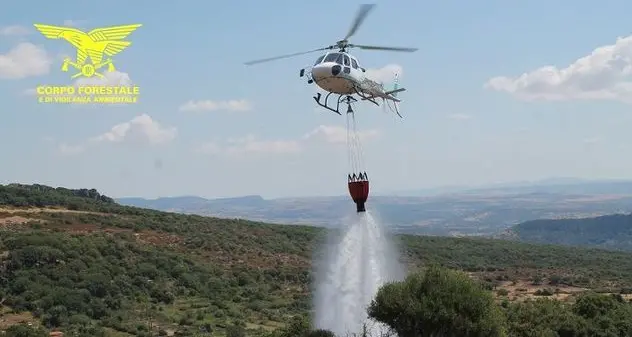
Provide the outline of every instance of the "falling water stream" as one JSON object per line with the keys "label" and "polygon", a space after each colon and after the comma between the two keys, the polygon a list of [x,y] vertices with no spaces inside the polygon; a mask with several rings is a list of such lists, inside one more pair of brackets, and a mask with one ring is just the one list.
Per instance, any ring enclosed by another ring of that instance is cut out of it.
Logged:
{"label": "falling water stream", "polygon": [[325,245],[322,255],[316,263],[316,278],[314,302],[314,322],[316,328],[330,330],[338,336],[345,336],[352,333],[360,333],[365,323],[370,336],[378,336],[385,328],[379,324],[368,320],[367,313],[367,308],[380,286],[389,281],[401,280],[404,275],[404,270],[398,259],[398,255],[396,250],[389,240],[384,229],[376,218],[368,211],[363,213],[355,213],[344,221],[345,225],[340,232],[333,231]]}

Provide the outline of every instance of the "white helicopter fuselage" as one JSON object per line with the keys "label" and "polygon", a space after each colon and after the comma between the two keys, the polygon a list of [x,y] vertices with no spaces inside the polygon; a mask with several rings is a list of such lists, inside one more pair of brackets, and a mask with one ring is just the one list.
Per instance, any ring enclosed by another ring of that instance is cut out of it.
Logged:
{"label": "white helicopter fuselage", "polygon": [[[405,90],[404,88],[397,88],[396,84],[394,90],[386,91],[383,83],[379,83],[365,76],[366,70],[360,66],[355,57],[346,52],[339,51],[327,53],[318,58],[311,70],[311,81],[315,82],[318,86],[329,93],[352,96],[356,94],[364,100],[367,99],[376,104],[374,98],[380,98],[400,102],[396,97],[396,93]],[[303,76],[303,70],[301,70],[301,76]]]}
{"label": "white helicopter fuselage", "polygon": [[[340,114],[339,107],[342,98],[346,99],[348,104],[351,100],[358,101],[353,97],[356,95],[362,100],[367,100],[379,107],[379,103],[375,100],[380,98],[384,102],[387,100],[395,103],[402,102],[396,97],[398,92],[405,91],[406,89],[397,87],[397,74],[395,74],[394,89],[388,91],[384,89],[384,84],[375,81],[365,76],[366,70],[360,66],[356,58],[344,51],[326,53],[317,59],[310,72],[307,76],[309,84],[315,83],[322,89],[329,93],[324,97],[324,102],[321,102],[322,93],[318,93],[313,97],[319,105]],[[331,94],[338,94],[337,104],[335,109],[328,105],[328,99]],[[300,70],[300,78],[306,75],[306,68]],[[393,110],[399,115],[396,103]]]}
{"label": "white helicopter fuselage", "polygon": [[360,67],[356,58],[349,54],[344,52],[330,52],[319,57],[311,70],[311,76],[313,81],[321,88],[326,91],[342,95],[352,95],[356,93],[356,89],[363,91],[360,85],[366,80],[365,69]]}

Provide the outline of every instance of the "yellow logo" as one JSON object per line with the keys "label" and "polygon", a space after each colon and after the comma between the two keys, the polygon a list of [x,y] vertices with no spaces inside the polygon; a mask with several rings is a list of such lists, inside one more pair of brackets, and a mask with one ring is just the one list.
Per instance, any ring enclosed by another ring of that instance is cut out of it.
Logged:
{"label": "yellow logo", "polygon": [[140,87],[127,85],[123,83],[108,84],[109,81],[117,79],[107,75],[116,71],[112,57],[129,47],[132,43],[123,39],[143,25],[139,24],[106,27],[94,29],[87,34],[75,28],[69,27],[33,24],[47,39],[63,39],[76,48],[76,57],[74,61],[69,58],[64,59],[61,70],[68,73],[71,66],[75,71],[70,79],[78,79],[77,85],[63,86],[45,85],[36,87],[40,103],[133,103],[137,102]]}

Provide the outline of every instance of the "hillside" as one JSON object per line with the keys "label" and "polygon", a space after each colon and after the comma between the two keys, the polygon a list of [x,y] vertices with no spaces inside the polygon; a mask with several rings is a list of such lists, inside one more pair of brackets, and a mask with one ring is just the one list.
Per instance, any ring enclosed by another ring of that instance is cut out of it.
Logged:
{"label": "hillside", "polygon": [[[284,326],[292,316],[310,312],[311,259],[325,233],[323,228],[294,225],[276,225],[247,221],[178,214],[118,205],[112,199],[93,190],[70,190],[37,185],[0,185],[0,301],[2,307],[0,330],[21,321],[28,321],[64,331],[76,331],[88,336],[110,335],[114,336],[145,335],[148,330],[164,333],[203,331],[221,332],[239,325],[252,331],[271,330]],[[632,286],[632,254],[591,249],[537,245],[487,239],[446,238],[401,235],[396,238],[402,249],[402,258],[412,269],[431,262],[467,271],[493,288],[503,288],[500,298],[519,300],[548,292],[553,298],[565,298],[589,288],[604,292],[627,293]]]}
{"label": "hillside", "polygon": [[[451,236],[474,235],[495,235],[518,223],[539,219],[590,217],[629,211],[632,200],[632,183],[624,181],[563,182],[526,184],[506,187],[493,187],[454,191],[449,194],[416,195],[412,190],[408,196],[393,196],[371,195],[369,206],[393,231],[404,234],[418,234]],[[121,198],[116,200],[121,204],[167,211],[221,217],[234,217],[267,222],[300,224],[336,227],[343,217],[353,210],[349,196],[264,199],[259,196],[247,196],[238,198],[210,199],[195,197],[182,197],[160,198],[151,200],[139,198]]]}
{"label": "hillside", "polygon": [[577,219],[541,220],[525,222],[512,227],[507,236],[521,241],[538,243],[542,243],[577,246],[585,246],[632,251],[632,215],[609,215],[600,217]]}

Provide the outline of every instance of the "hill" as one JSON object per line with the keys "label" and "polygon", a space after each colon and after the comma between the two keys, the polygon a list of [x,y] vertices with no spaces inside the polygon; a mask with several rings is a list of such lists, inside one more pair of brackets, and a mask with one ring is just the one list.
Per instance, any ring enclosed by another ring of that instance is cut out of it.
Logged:
{"label": "hill", "polygon": [[585,246],[632,251],[632,215],[625,215],[619,214],[591,218],[577,219],[542,220],[530,221],[516,225],[509,230],[505,236],[527,242],[554,244],[576,246]]}
{"label": "hill", "polygon": [[[370,197],[369,206],[395,232],[406,234],[420,234],[449,236],[480,235],[490,236],[500,233],[515,224],[536,219],[572,218],[589,217],[629,211],[632,202],[632,182],[622,181],[582,181],[555,180],[542,182],[495,186],[483,188],[455,190],[447,194],[426,194],[409,191],[410,195],[375,195]],[[258,195],[239,198],[215,199],[210,200],[196,197],[159,198],[151,200],[139,198],[121,198],[116,200],[121,204],[181,213],[223,217],[238,217],[258,221],[314,225],[334,228],[353,208],[348,196],[330,197],[263,199]]]}
{"label": "hill", "polygon": [[[27,321],[68,332],[77,332],[87,336],[145,336],[147,332],[188,335],[195,331],[221,332],[238,327],[250,329],[252,334],[281,327],[293,316],[310,314],[311,260],[326,231],[322,228],[296,225],[277,225],[234,219],[223,219],[171,213],[120,205],[94,190],[73,190],[37,185],[8,185],[0,187],[0,303],[2,307],[0,330],[21,321]],[[456,269],[464,270],[488,284],[489,289],[502,288],[499,299],[518,300],[542,294],[564,299],[589,288],[602,292],[627,293],[632,286],[632,253],[522,243],[487,239],[430,237],[401,235],[396,238],[402,252],[402,260],[412,269],[433,262]]]}

